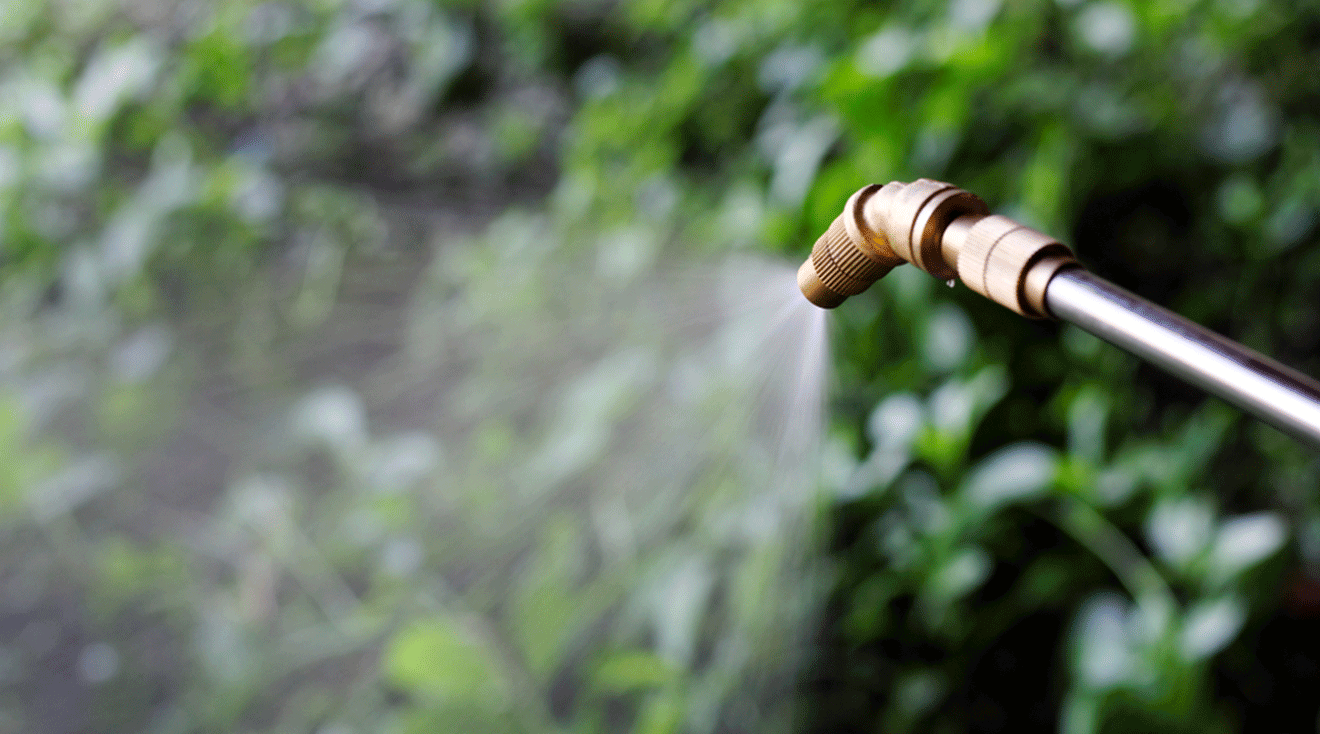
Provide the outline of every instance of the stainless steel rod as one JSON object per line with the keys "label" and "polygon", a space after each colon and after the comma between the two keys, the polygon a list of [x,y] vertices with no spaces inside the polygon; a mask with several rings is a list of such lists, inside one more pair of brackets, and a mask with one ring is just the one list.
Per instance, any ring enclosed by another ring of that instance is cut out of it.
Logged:
{"label": "stainless steel rod", "polygon": [[1050,280],[1045,292],[1046,304],[1051,313],[1218,396],[1281,429],[1320,446],[1320,383],[1313,379],[1135,295],[1079,268],[1061,271]]}

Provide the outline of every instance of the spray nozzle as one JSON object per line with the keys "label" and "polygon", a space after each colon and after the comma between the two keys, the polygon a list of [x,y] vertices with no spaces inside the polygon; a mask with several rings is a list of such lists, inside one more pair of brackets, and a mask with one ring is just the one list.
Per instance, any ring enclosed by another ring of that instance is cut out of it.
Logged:
{"label": "spray nozzle", "polygon": [[947,183],[922,178],[914,182],[866,186],[852,195],[843,210],[815,244],[809,257],[798,270],[798,286],[806,298],[821,308],[835,308],[850,296],[861,293],[899,264],[910,263],[942,280],[961,279],[969,288],[1021,314],[1039,319],[1050,316],[1044,304],[1044,289],[1052,275],[1065,267],[1077,266],[1069,249],[1051,238],[1002,216],[991,215],[981,198]]}

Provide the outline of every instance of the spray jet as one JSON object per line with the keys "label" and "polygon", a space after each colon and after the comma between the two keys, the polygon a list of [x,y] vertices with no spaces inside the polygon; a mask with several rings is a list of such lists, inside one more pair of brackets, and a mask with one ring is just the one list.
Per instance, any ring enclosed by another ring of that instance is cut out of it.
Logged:
{"label": "spray jet", "polygon": [[805,298],[821,308],[832,309],[865,290],[897,266],[907,262],[951,284],[956,277],[974,291],[1027,318],[1065,320],[1212,393],[1296,437],[1320,446],[1320,383],[1311,378],[1087,272],[1067,246],[1050,237],[1003,216],[991,214],[981,198],[947,183],[921,178],[914,182],[867,186],[854,193],[798,271],[797,282]]}

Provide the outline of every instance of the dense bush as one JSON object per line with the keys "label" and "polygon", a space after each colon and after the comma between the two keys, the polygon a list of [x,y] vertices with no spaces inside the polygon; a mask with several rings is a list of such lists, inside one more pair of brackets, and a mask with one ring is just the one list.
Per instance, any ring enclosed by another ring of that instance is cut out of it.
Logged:
{"label": "dense bush", "polygon": [[[859,185],[927,176],[957,182],[1002,211],[1063,237],[1096,272],[1313,374],[1320,373],[1320,251],[1313,232],[1320,195],[1316,4],[1236,0],[983,0],[804,3],[795,0],[506,2],[112,3],[12,3],[0,19],[0,196],[4,197],[0,282],[0,521],[4,524],[0,731],[578,731],[1225,730],[1314,727],[1320,644],[1313,642],[1320,535],[1315,452],[1072,328],[1029,321],[905,267],[831,316],[833,387],[820,482],[808,481],[807,442],[786,447],[772,415],[796,405],[779,370],[802,366],[752,349],[765,316],[721,301],[721,282],[674,274],[675,265],[757,253],[797,261]],[[758,264],[733,294],[786,285],[780,268]]]}

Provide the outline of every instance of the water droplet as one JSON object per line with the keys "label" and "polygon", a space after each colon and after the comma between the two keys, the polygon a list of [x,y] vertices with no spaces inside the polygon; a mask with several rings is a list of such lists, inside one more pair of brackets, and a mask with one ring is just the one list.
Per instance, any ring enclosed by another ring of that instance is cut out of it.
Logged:
{"label": "water droplet", "polygon": [[955,287],[956,279],[951,278],[946,281],[946,285],[950,288],[954,288]]}

